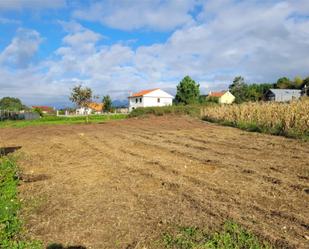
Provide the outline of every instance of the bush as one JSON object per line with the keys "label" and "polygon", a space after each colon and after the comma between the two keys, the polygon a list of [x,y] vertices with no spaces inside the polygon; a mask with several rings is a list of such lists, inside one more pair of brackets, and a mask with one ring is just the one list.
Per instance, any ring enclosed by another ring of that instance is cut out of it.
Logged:
{"label": "bush", "polygon": [[188,106],[181,105],[177,105],[175,106],[154,107],[152,107],[138,108],[133,110],[129,115],[129,117],[137,117],[151,115],[160,116],[168,114],[181,115],[188,115],[196,117],[200,117],[200,106],[198,105],[186,105]]}
{"label": "bush", "polygon": [[44,115],[41,109],[36,107],[36,108],[33,109],[33,112],[38,113],[40,116],[41,117],[45,116]]}

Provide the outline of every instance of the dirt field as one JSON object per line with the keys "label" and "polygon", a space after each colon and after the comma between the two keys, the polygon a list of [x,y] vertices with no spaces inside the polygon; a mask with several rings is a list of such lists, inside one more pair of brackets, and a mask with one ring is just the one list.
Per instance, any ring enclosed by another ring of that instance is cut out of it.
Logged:
{"label": "dirt field", "polygon": [[192,119],[181,117],[154,117],[145,119],[133,119],[100,124],[65,126],[47,126],[0,130],[1,146],[22,146],[20,151],[23,155],[19,163],[23,171],[23,182],[20,187],[21,195],[29,207],[24,212],[27,228],[33,237],[43,240],[45,244],[55,242],[67,245],[82,245],[88,248],[159,248],[157,241],[166,228],[175,225],[195,225],[212,229],[220,228],[221,223],[231,218],[262,238],[272,242],[279,248],[309,248],[309,148],[308,143],[285,138],[246,132],[233,128],[219,126]]}

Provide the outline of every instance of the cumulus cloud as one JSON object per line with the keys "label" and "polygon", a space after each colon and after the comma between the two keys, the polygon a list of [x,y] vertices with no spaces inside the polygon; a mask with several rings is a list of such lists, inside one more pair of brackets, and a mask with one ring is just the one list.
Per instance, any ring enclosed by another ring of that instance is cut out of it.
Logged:
{"label": "cumulus cloud", "polygon": [[[1,91],[13,92],[25,91],[28,100],[36,101],[67,101],[70,89],[74,84],[83,83],[91,87],[96,94],[111,94],[113,98],[125,98],[129,92],[147,88],[160,87],[166,89],[175,89],[176,84],[186,75],[190,75],[201,84],[203,91],[225,89],[235,76],[241,75],[251,82],[267,82],[274,81],[279,77],[284,76],[293,77],[297,75],[308,76],[309,60],[307,54],[309,46],[308,16],[309,12],[308,1],[254,1],[210,0],[197,2],[197,4],[202,4],[200,12],[194,16],[189,14],[192,7],[190,2],[179,12],[190,17],[169,25],[166,17],[159,21],[150,21],[148,17],[137,19],[136,13],[141,17],[153,13],[143,5],[151,4],[143,1],[141,7],[147,9],[145,13],[137,11],[133,14],[128,6],[128,12],[121,14],[123,10],[116,8],[109,11],[110,6],[99,3],[96,8],[87,10],[89,19],[98,20],[106,25],[123,29],[148,28],[167,30],[172,28],[174,30],[165,42],[148,45],[131,46],[130,43],[118,42],[108,45],[104,45],[105,34],[99,33],[83,26],[75,21],[65,22],[59,21],[65,32],[61,46],[55,50],[51,56],[34,65],[30,63],[37,50],[42,37],[35,31],[28,31],[26,36],[17,35],[9,46],[2,51],[0,57],[2,79],[0,81]],[[19,69],[14,74],[3,67],[9,63],[19,65]],[[38,88],[33,87],[31,92],[25,86],[27,82],[36,82]],[[108,11],[102,9],[103,14],[96,16],[95,9],[100,9],[100,5],[107,7]],[[166,9],[153,14],[165,13],[170,7],[164,1]],[[108,23],[112,16],[104,13],[114,13],[115,20]],[[83,19],[82,11],[73,13]],[[35,96],[45,96],[38,100]],[[169,14],[171,21],[173,13]],[[128,26],[123,26],[126,21]]]}
{"label": "cumulus cloud", "polygon": [[74,17],[84,20],[101,22],[103,24],[115,28],[125,30],[131,30],[143,28],[147,28],[153,30],[169,30],[187,24],[195,22],[189,12],[195,7],[195,0],[178,0],[162,1],[158,0],[146,1],[140,1],[136,0],[128,1],[118,1],[110,0],[102,2],[93,2],[89,7],[76,10],[73,14]]}
{"label": "cumulus cloud", "polygon": [[13,39],[11,43],[0,53],[0,65],[8,66],[21,67],[25,67],[29,66],[34,56],[38,50],[42,39],[39,33],[34,30],[18,28],[16,36]]}

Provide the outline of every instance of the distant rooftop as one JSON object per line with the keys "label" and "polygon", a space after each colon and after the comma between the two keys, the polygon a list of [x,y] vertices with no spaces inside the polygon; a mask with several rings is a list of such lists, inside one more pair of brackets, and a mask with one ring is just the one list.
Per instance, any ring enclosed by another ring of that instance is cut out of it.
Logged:
{"label": "distant rooftop", "polygon": [[147,94],[156,90],[159,90],[159,88],[154,88],[156,89],[143,90],[139,92],[135,93],[134,93],[129,97],[141,97]]}

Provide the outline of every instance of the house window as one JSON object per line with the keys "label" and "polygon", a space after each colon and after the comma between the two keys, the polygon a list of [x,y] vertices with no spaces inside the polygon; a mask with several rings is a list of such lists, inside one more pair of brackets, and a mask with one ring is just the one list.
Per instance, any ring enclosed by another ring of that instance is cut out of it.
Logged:
{"label": "house window", "polygon": [[160,98],[157,98],[157,102],[160,103]]}
{"label": "house window", "polygon": [[135,101],[136,99],[136,103],[138,103],[138,99],[136,97]]}
{"label": "house window", "polygon": [[142,103],[142,98],[140,98],[140,103]]}

